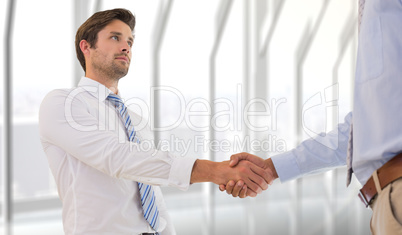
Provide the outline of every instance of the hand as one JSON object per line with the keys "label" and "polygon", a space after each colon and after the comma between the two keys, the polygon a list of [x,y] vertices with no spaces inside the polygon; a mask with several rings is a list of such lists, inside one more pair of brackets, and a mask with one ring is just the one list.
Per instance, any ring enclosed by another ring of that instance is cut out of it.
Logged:
{"label": "hand", "polygon": [[234,197],[244,198],[248,196],[255,197],[256,195],[258,195],[251,191],[247,191],[248,188],[247,187],[242,180],[239,180],[237,183],[232,180],[231,180],[225,185],[220,185],[219,187],[220,191],[225,191],[226,189],[226,192]]}
{"label": "hand", "polygon": [[223,185],[230,180],[234,180],[237,181],[242,180],[248,188],[246,193],[250,196],[255,196],[268,188],[268,183],[272,177],[268,173],[267,171],[260,167],[255,165],[250,161],[242,161],[236,164],[236,166],[229,166],[229,161],[221,162],[214,162],[206,160],[202,160],[198,159],[194,164],[190,180],[190,183],[207,182],[212,182],[219,185]]}
{"label": "hand", "polygon": [[255,197],[255,196],[268,188],[268,183],[272,177],[269,173],[262,168],[256,165],[249,161],[242,161],[231,167],[228,161],[225,161],[221,167],[217,171],[221,173],[221,180],[223,180],[223,183],[219,181],[213,183],[222,184],[228,182],[230,180],[238,181],[241,180],[246,187],[249,195]]}
{"label": "hand", "polygon": [[[267,181],[270,186],[274,179],[278,178],[278,176],[274,166],[271,159],[265,159],[267,160],[262,159],[257,156],[248,153],[242,152],[244,153],[235,154],[231,156],[230,166],[236,166],[240,161],[245,160],[252,162],[258,166],[264,169],[271,178]],[[223,184],[219,186],[220,191],[225,191],[230,194],[234,197],[238,197],[243,198],[247,196],[256,196],[249,190],[244,186],[244,182],[240,181],[235,182],[232,180],[225,185]]]}

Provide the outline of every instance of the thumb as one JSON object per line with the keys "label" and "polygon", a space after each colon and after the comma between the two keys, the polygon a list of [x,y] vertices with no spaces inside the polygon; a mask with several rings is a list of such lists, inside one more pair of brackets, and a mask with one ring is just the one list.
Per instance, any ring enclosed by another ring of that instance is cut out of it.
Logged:
{"label": "thumb", "polygon": [[247,160],[249,154],[244,152],[240,153],[234,154],[231,156],[231,159],[229,163],[229,166],[232,167],[236,166],[239,162],[239,161],[243,160]]}
{"label": "thumb", "polygon": [[233,157],[236,155],[232,155],[231,158],[230,163],[229,161],[229,166],[232,167],[233,167],[237,165],[239,161],[239,158],[237,157]]}

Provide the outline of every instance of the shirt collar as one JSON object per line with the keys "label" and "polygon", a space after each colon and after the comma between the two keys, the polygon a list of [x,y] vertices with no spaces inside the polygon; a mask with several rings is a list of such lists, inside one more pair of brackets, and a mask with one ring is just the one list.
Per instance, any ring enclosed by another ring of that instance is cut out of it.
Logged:
{"label": "shirt collar", "polygon": [[109,94],[113,93],[112,91],[102,84],[90,78],[86,77],[82,77],[78,85],[79,88],[83,88],[85,90],[90,94],[96,98],[103,101],[104,100],[108,97]]}

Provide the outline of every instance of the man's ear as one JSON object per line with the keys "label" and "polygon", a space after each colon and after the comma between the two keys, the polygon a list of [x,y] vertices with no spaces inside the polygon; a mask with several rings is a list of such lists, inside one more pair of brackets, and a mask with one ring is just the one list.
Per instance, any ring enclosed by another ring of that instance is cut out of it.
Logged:
{"label": "man's ear", "polygon": [[85,40],[81,40],[79,45],[81,50],[82,51],[84,55],[89,55],[90,51],[89,48],[90,50],[90,44]]}

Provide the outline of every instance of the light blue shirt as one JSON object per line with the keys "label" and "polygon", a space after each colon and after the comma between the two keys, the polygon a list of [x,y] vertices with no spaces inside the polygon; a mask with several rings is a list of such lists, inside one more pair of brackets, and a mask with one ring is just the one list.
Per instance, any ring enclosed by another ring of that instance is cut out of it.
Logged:
{"label": "light blue shirt", "polygon": [[353,172],[363,186],[375,170],[379,168],[394,156],[402,151],[402,2],[398,0],[366,0],[363,17],[360,30],[355,79],[353,112],[349,113],[345,118],[345,122],[338,125],[337,129],[329,133],[323,138],[310,139],[303,142],[291,151],[272,157],[273,162],[282,183],[306,175],[325,171],[340,166],[346,165],[346,156],[351,126],[353,122]]}

